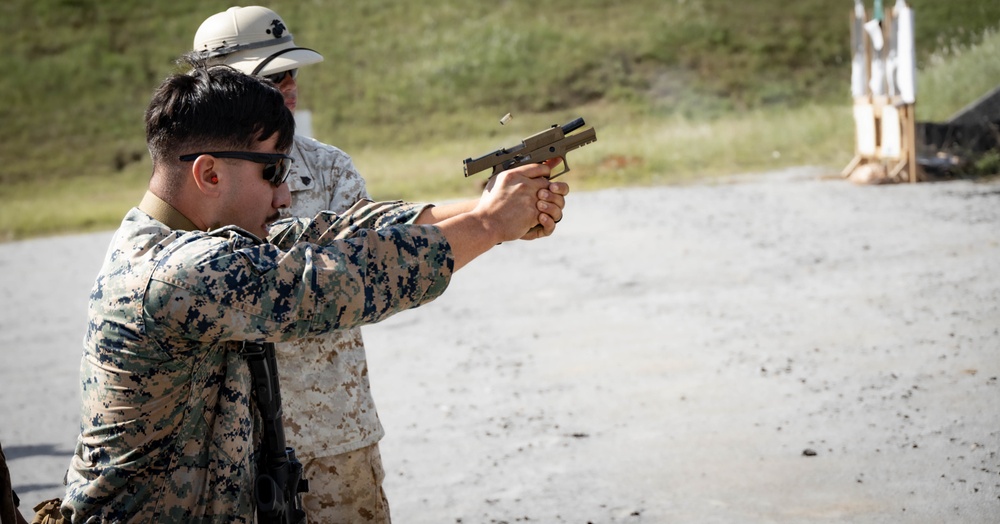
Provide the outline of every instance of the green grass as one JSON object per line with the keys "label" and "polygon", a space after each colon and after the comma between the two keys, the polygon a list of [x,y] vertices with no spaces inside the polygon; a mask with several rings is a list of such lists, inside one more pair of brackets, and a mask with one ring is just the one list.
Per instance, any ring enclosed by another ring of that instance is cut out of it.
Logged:
{"label": "green grass", "polygon": [[137,205],[143,194],[148,180],[148,174],[135,169],[99,176],[40,180],[36,182],[11,184],[4,186],[0,193],[4,203],[0,208],[0,241],[57,234],[112,229],[117,226],[128,209]]}
{"label": "green grass", "polygon": [[[848,2],[755,0],[616,1],[578,0],[475,2],[471,0],[338,2],[278,0],[270,3],[287,21],[299,44],[319,50],[326,60],[300,74],[301,108],[312,110],[315,136],[351,152],[376,197],[432,200],[477,194],[478,181],[463,178],[460,160],[511,144],[546,126],[581,115],[598,128],[598,141],[570,156],[574,189],[685,182],[705,177],[809,164],[839,169],[851,158],[853,130],[849,112]],[[113,227],[143,193],[150,169],[143,136],[142,114],[154,87],[175,68],[171,60],[190,47],[195,29],[205,17],[228,7],[231,2],[178,0],[172,2],[76,0],[14,0],[0,5],[0,67],[0,122],[0,240]],[[941,121],[1000,82],[997,62],[1000,3],[969,0],[944,2],[911,1],[917,11],[918,119]],[[515,120],[502,128],[496,120],[508,111]]]}
{"label": "green grass", "polygon": [[[666,118],[625,113],[620,107],[598,104],[583,107],[580,112],[598,129],[598,141],[570,154],[569,162],[572,170],[566,177],[575,189],[591,190],[624,185],[647,185],[684,182],[709,177],[768,170],[797,165],[837,166],[830,171],[835,173],[850,160],[853,128],[849,106],[811,105],[790,109],[754,110],[722,119],[701,120],[678,116]],[[417,146],[395,151],[370,147],[355,152],[356,163],[368,179],[373,194],[395,197],[434,197],[473,196],[485,174],[463,179],[460,159],[485,153],[500,146],[513,145],[526,135],[551,123],[565,123],[570,115],[560,115],[549,118],[533,116],[524,123],[500,136],[487,149],[481,137],[452,141],[427,149]],[[420,162],[419,158],[429,158],[431,162]],[[400,172],[408,173],[401,181]]]}
{"label": "green grass", "polygon": [[956,44],[942,48],[930,56],[925,67],[918,78],[918,118],[927,121],[945,121],[956,112],[977,99],[979,94],[985,94],[1000,85],[1000,31],[993,29],[986,32],[983,39],[974,46]]}

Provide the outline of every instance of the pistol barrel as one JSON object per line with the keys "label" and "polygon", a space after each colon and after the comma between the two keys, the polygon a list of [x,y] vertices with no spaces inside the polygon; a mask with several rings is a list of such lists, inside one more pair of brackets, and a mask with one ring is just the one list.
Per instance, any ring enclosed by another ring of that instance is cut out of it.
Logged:
{"label": "pistol barrel", "polygon": [[579,128],[585,125],[584,118],[580,117],[562,126],[563,135],[567,135]]}

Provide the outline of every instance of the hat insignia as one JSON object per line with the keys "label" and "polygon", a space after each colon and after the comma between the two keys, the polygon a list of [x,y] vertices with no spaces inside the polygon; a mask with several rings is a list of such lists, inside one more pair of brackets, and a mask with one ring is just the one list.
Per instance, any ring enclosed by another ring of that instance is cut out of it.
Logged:
{"label": "hat insignia", "polygon": [[283,34],[286,30],[286,28],[280,19],[276,19],[271,22],[272,29],[268,29],[266,33],[272,34],[276,38],[281,38]]}

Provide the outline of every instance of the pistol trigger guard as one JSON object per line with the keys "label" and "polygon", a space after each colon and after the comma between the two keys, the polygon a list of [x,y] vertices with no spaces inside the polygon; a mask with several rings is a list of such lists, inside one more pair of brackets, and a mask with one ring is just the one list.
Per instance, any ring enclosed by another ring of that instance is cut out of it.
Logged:
{"label": "pistol trigger guard", "polygon": [[564,156],[562,164],[565,168],[560,172],[554,175],[551,175],[548,177],[550,181],[551,180],[556,178],[570,171],[570,166],[568,165],[568,161]]}

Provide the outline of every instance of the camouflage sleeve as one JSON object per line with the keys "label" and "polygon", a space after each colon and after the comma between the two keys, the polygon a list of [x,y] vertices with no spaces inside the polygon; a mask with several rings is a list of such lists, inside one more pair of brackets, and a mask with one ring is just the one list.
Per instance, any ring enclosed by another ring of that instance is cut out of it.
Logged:
{"label": "camouflage sleeve", "polygon": [[290,248],[297,243],[304,242],[323,244],[353,236],[360,231],[413,223],[423,210],[430,206],[426,204],[411,204],[398,201],[390,202],[373,202],[361,199],[341,215],[331,212],[320,212],[312,219],[288,219],[277,222],[271,228],[268,240],[279,247]]}
{"label": "camouflage sleeve", "polygon": [[303,227],[293,245],[257,244],[233,230],[214,238],[214,249],[204,249],[204,243],[182,243],[164,253],[152,276],[145,304],[148,330],[168,329],[175,335],[194,341],[249,340],[286,341],[379,321],[395,313],[433,300],[447,288],[454,266],[450,247],[439,229],[432,226],[400,225],[371,229],[382,221],[376,208],[367,207],[359,212],[341,217],[330,213],[309,221],[290,221]]}

